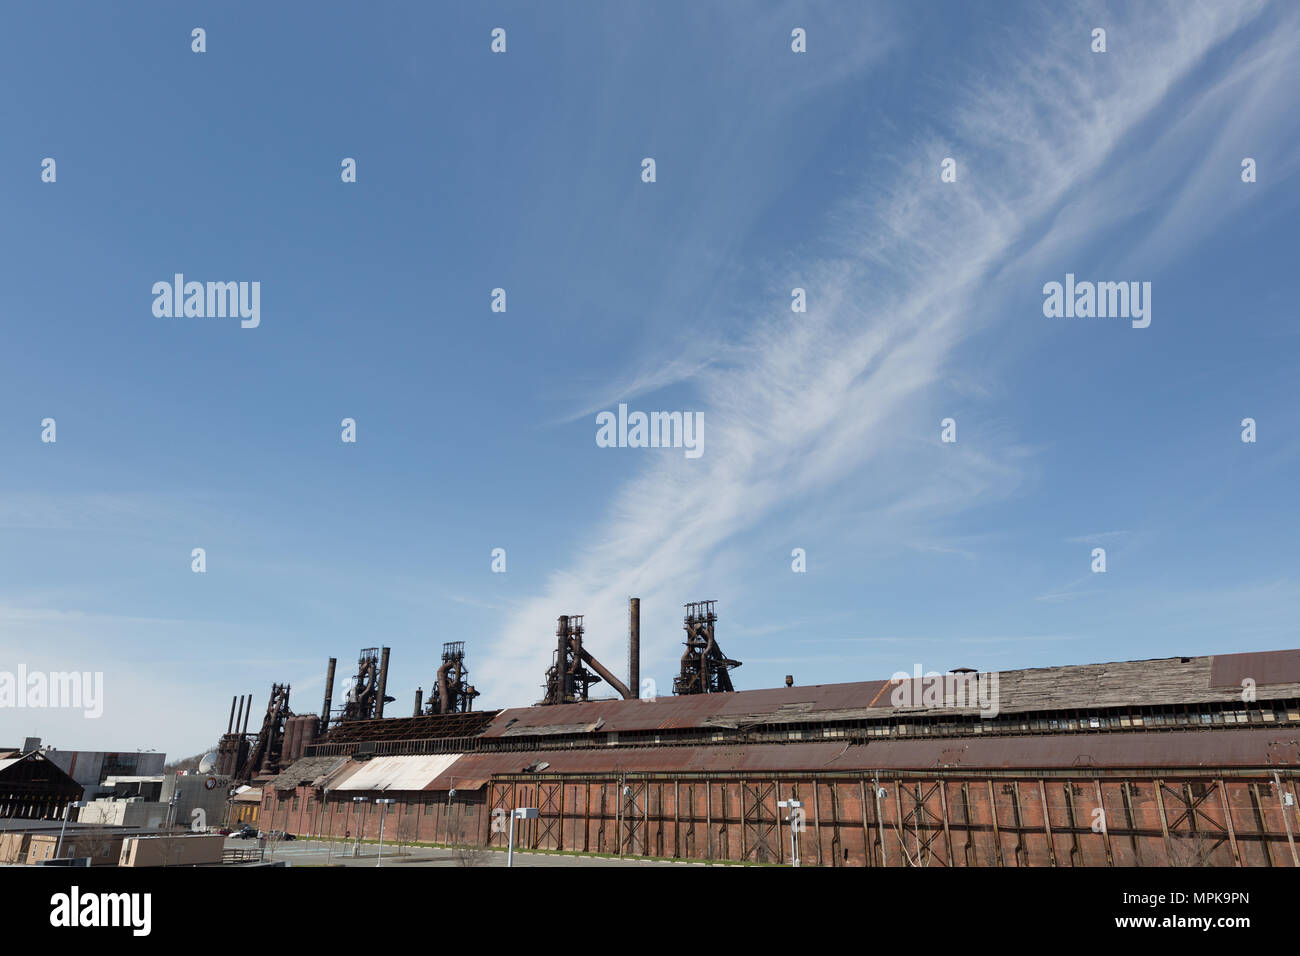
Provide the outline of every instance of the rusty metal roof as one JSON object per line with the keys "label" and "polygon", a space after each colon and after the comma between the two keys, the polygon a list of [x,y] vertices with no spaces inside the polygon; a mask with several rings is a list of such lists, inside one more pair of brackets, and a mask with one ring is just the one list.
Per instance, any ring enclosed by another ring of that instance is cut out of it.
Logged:
{"label": "rusty metal roof", "polygon": [[[911,678],[905,682],[873,681],[626,701],[615,700],[566,705],[517,708],[500,711],[482,733],[486,737],[499,737],[647,731],[861,719],[920,713],[979,714],[979,706],[921,707],[923,683]],[[1252,677],[1259,688],[1270,688],[1264,698],[1300,697],[1300,649],[1259,653],[1161,659],[1015,670],[996,673],[998,712],[1004,714],[1239,701],[1242,677]],[[989,680],[990,674],[968,675],[971,681]],[[896,700],[918,702],[895,707]]]}
{"label": "rusty metal roof", "polygon": [[812,741],[781,744],[714,745],[481,753],[466,754],[431,781],[426,790],[447,790],[453,775],[459,780],[529,772],[525,768],[546,762],[541,773],[582,775],[616,773],[639,774],[960,769],[1013,769],[1228,768],[1300,765],[1300,734],[1292,727],[1238,729],[1009,736],[1004,737],[893,739],[848,744],[843,741]]}
{"label": "rusty metal roof", "polygon": [[1257,653],[1243,653],[1214,656],[1211,669],[1210,686],[1218,688],[1227,686],[1240,692],[1243,680],[1252,680],[1258,685],[1292,684],[1300,683],[1300,650]]}
{"label": "rusty metal roof", "polygon": [[614,700],[544,707],[515,708],[501,711],[482,734],[488,737],[589,732],[646,731],[734,725],[738,719],[761,715],[795,716],[822,711],[869,707],[886,682],[865,682],[769,689],[625,701]]}
{"label": "rusty metal roof", "polygon": [[338,771],[346,762],[348,758],[339,756],[314,756],[301,758],[277,775],[271,782],[277,790],[293,789],[302,784],[314,784],[318,781],[327,779]]}

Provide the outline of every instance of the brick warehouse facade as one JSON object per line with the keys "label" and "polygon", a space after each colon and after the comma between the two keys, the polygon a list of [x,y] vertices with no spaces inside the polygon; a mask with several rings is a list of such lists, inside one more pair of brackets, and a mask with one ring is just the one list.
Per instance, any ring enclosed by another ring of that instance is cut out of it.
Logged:
{"label": "brick warehouse facade", "polygon": [[357,722],[309,748],[309,755],[263,785],[262,826],[307,835],[379,837],[379,796],[395,800],[385,815],[385,841],[505,846],[506,834],[492,825],[511,807],[536,806],[540,817],[518,823],[517,846],[562,851],[768,863],[789,862],[791,833],[781,800],[802,800],[801,859],[805,866],[1296,866],[1300,823],[1300,652],[1290,651],[1005,672],[1000,675],[997,714],[965,706],[918,706],[900,682],[887,681],[515,709],[480,715],[475,733],[420,738],[413,719]]}
{"label": "brick warehouse facade", "polygon": [[[495,780],[478,795],[386,794],[398,801],[386,815],[384,836],[389,844],[416,842],[505,846],[506,833],[492,829],[493,811],[516,806],[538,806],[539,818],[517,823],[516,845],[523,848],[690,859],[783,863],[790,861],[788,814],[776,802],[792,798],[804,800],[806,820],[799,842],[803,865],[850,866],[1297,866],[1294,811],[1285,800],[1297,790],[1295,770],[1270,774],[1183,773],[1154,778],[1140,775],[923,774],[873,776],[737,778],[619,776],[602,779],[511,777]],[[281,792],[263,810],[279,828],[304,836],[379,838],[380,813],[372,804],[359,806],[350,799],[323,799],[305,787]]]}

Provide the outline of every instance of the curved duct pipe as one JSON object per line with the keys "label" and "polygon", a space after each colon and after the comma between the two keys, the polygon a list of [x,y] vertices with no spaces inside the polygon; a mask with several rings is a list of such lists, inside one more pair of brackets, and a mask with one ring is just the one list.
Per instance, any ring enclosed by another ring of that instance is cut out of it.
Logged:
{"label": "curved duct pipe", "polygon": [[594,658],[590,653],[583,649],[581,653],[581,659],[598,674],[626,700],[633,699],[633,695],[627,686]]}
{"label": "curved duct pipe", "polygon": [[437,671],[437,678],[438,692],[441,708],[440,713],[446,714],[450,712],[450,686],[448,678],[448,673],[454,662],[449,660],[444,662]]}

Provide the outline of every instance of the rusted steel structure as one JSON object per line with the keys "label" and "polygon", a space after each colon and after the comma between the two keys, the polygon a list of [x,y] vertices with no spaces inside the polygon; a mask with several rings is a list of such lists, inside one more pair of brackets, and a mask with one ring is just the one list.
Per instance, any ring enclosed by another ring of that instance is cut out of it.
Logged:
{"label": "rusted steel structure", "polygon": [[341,722],[382,718],[385,704],[395,699],[386,695],[390,647],[362,649],[359,656],[356,675],[353,679],[345,696],[342,712],[337,719]]}
{"label": "rusted steel structure", "polygon": [[[240,695],[236,698],[232,698],[232,707],[227,730],[218,743],[217,758],[215,772],[220,775],[234,778],[239,770],[247,766],[248,760],[249,742],[247,734],[248,711],[251,711],[251,695]],[[238,711],[236,711],[236,701],[238,701]]]}
{"label": "rusted steel structure", "polygon": [[715,632],[716,614],[716,600],[687,603],[684,621],[686,632],[685,650],[681,658],[679,675],[674,679],[673,691],[677,696],[735,691],[728,671],[740,666],[742,662],[726,657],[716,640]]}
{"label": "rusted steel structure", "polygon": [[272,687],[261,726],[255,734],[249,735],[248,726],[252,710],[252,694],[238,697],[238,712],[233,699],[227,730],[218,743],[215,773],[242,783],[259,776],[270,776],[300,757],[306,748],[315,742],[319,724],[316,715],[295,715],[289,705],[290,685],[275,683]]}
{"label": "rusted steel structure", "polygon": [[261,729],[251,744],[245,765],[236,771],[235,778],[246,779],[255,774],[272,774],[280,770],[286,723],[294,715],[289,706],[290,684],[273,684]]}
{"label": "rusted steel structure", "polygon": [[[464,663],[464,642],[444,642],[442,654],[442,663],[437,672],[435,686],[424,712],[430,715],[460,713],[470,713],[473,708],[473,701],[480,694],[467,680],[467,669]],[[420,709],[417,701],[417,715]]]}
{"label": "rusted steel structure", "polygon": [[540,706],[580,703],[588,701],[590,685],[604,681],[625,700],[634,698],[632,691],[583,647],[584,624],[582,615],[561,615],[557,622],[557,646],[551,667],[547,670],[543,699],[539,702]]}
{"label": "rusted steel structure", "polygon": [[[379,823],[348,817],[353,795],[395,798],[409,839],[494,845],[503,837],[491,827],[492,816],[518,806],[536,806],[540,816],[518,824],[516,846],[559,850],[766,863],[788,863],[791,832],[779,800],[802,800],[801,856],[805,866],[1297,866],[1300,835],[1300,650],[1037,669],[977,675],[945,675],[941,681],[881,681],[526,708],[451,717],[484,719],[479,727],[369,721],[350,740],[332,734],[264,788],[272,826],[300,833],[371,833]],[[963,696],[966,680],[975,680],[979,693]],[[402,723],[401,740],[384,732]]]}

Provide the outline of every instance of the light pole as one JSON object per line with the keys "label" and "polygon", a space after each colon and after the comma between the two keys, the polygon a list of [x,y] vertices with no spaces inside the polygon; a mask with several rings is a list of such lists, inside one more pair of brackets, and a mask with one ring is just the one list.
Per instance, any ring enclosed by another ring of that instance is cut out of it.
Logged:
{"label": "light pole", "polygon": [[[632,794],[630,786],[624,785],[622,791],[623,795],[631,804],[633,814],[632,819],[635,820],[637,809],[634,796]],[[620,858],[624,856],[624,841],[620,827],[619,834],[619,854]],[[635,823],[628,824],[629,836],[635,830]],[[624,816],[623,820],[626,821],[628,817]],[[636,847],[631,847],[634,851]]]}
{"label": "light pole", "polygon": [[877,822],[878,820],[879,834],[882,857],[882,866],[888,866],[887,859],[887,853],[883,823],[881,815],[881,800],[885,794],[884,788],[880,787],[878,779],[873,778],[873,788],[875,796]]}
{"label": "light pole", "polygon": [[324,796],[325,803],[322,813],[323,818],[327,819],[325,826],[331,831],[328,835],[329,841],[327,853],[327,866],[332,856],[332,852],[335,836],[333,829],[333,813],[331,805],[329,803],[329,790],[325,787]]}
{"label": "light pole", "polygon": [[[361,828],[361,824],[359,822],[358,831],[354,841],[353,856],[355,858],[359,857],[359,844]],[[353,798],[353,803],[364,803],[368,801],[369,797],[359,796]]]}
{"label": "light pole", "polygon": [[512,868],[513,854],[513,846],[514,824],[515,819],[537,819],[539,814],[537,808],[516,808],[512,811],[509,828],[507,866]]}
{"label": "light pole", "polygon": [[801,863],[800,859],[798,834],[803,824],[802,801],[794,799],[778,801],[778,807],[790,809],[790,814],[787,820],[790,824],[792,851],[791,863],[792,867],[799,867]]}
{"label": "light pole", "polygon": [[170,831],[175,825],[175,812],[177,803],[183,792],[184,791],[177,787],[169,801],[168,814],[168,822],[167,827]]}
{"label": "light pole", "polygon": [[449,786],[445,818],[445,835],[448,846],[454,846],[456,845],[451,832],[451,823],[452,801],[457,792],[454,785],[455,776],[449,777]]}
{"label": "light pole", "polygon": [[55,858],[61,858],[61,850],[67,821],[72,807],[83,808],[88,804],[84,801],[73,801],[66,805],[58,843],[56,849]]}
{"label": "light pole", "polygon": [[[389,798],[382,798],[375,801],[376,804],[382,805],[383,809],[381,813],[381,825],[379,837],[378,861],[376,867],[382,867],[382,855],[383,845],[384,825],[388,805],[396,803],[396,800]],[[399,833],[399,839],[401,834]]]}

